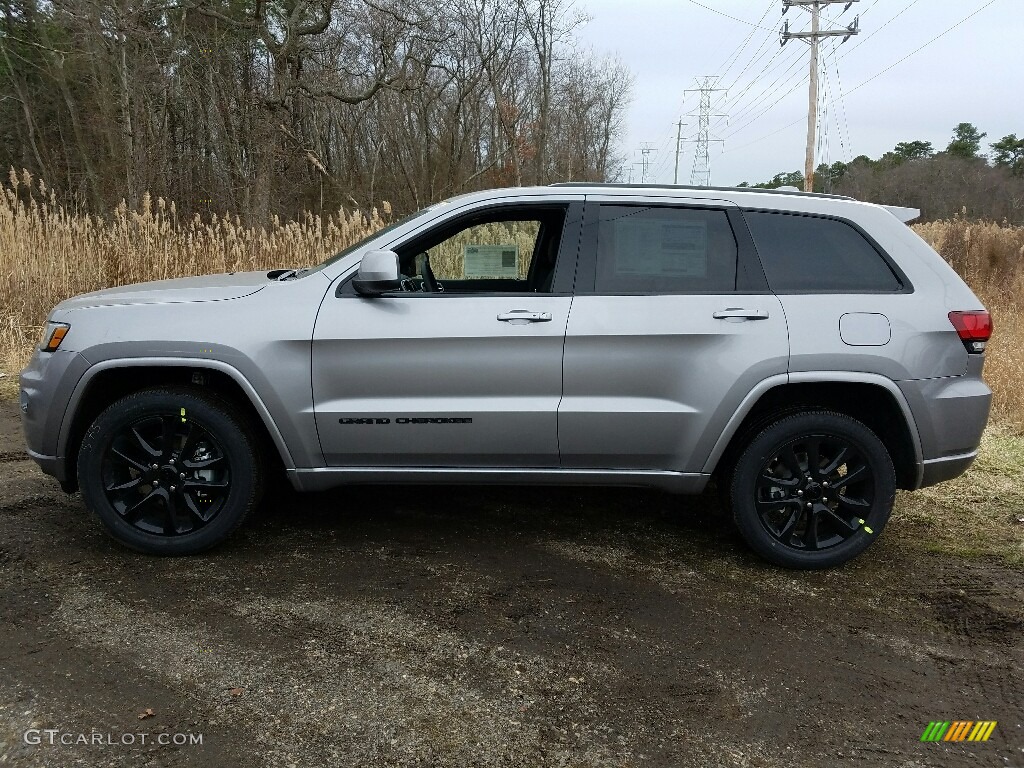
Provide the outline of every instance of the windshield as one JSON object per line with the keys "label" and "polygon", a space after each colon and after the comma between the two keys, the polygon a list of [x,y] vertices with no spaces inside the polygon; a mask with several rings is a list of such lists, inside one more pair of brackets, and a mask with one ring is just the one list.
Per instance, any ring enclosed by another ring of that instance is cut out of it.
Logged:
{"label": "windshield", "polygon": [[430,206],[406,216],[392,223],[381,229],[377,230],[336,254],[314,268],[307,270],[303,270],[303,274],[319,271],[364,248],[367,243],[413,220],[436,206]]}

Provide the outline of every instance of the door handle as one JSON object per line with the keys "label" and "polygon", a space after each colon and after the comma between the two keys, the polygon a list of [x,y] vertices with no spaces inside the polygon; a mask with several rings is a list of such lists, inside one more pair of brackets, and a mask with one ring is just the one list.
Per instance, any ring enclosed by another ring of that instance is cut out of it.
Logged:
{"label": "door handle", "polygon": [[767,310],[736,308],[727,308],[713,313],[713,318],[737,322],[744,320],[760,320],[769,318],[769,314]]}
{"label": "door handle", "polygon": [[514,324],[521,324],[539,322],[548,322],[552,320],[552,313],[542,312],[533,312],[526,310],[510,310],[510,311],[497,315],[497,320]]}

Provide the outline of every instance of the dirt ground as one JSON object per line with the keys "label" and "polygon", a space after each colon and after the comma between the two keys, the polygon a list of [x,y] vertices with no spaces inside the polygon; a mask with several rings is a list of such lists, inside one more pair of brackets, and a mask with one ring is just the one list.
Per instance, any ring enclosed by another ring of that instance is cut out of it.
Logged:
{"label": "dirt ground", "polygon": [[[749,554],[718,512],[712,495],[689,500],[638,490],[363,487],[314,496],[278,493],[230,543],[203,557],[160,559],[132,554],[107,538],[76,496],[67,497],[24,456],[15,405],[0,405],[0,764],[20,766],[219,766],[1024,766],[1024,572],[991,562],[928,553],[898,515],[873,549],[842,571],[791,574],[765,565]],[[920,743],[921,732],[933,720],[998,720],[986,743]],[[182,734],[203,744],[162,744]],[[104,744],[76,744],[81,733]]]}

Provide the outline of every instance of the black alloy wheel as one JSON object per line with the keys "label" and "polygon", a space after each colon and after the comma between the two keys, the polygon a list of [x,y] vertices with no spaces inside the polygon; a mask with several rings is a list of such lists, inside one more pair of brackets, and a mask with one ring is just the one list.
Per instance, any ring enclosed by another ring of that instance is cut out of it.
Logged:
{"label": "black alloy wheel", "polygon": [[895,472],[888,451],[876,435],[862,423],[844,414],[822,411],[808,411],[785,417],[763,429],[741,454],[732,473],[729,493],[734,519],[742,535],[754,550],[774,563],[795,568],[823,568],[837,566],[862,552],[878,535],[889,518],[895,496]]}
{"label": "black alloy wheel", "polygon": [[178,414],[166,413],[146,416],[134,423],[125,425],[109,442],[103,462],[102,476],[107,500],[125,521],[141,531],[169,536],[191,533],[212,521],[222,509],[230,490],[231,468],[223,449],[207,429],[187,417],[187,409],[181,408]]}
{"label": "black alloy wheel", "polygon": [[264,475],[254,432],[247,418],[231,403],[202,389],[181,387],[143,390],[116,401],[98,416],[88,430],[79,449],[78,474],[83,500],[117,540],[138,551],[154,554],[192,554],[210,548],[230,536],[257,503],[262,490]]}
{"label": "black alloy wheel", "polygon": [[863,517],[873,506],[875,479],[871,465],[865,461],[854,444],[845,438],[821,434],[815,434],[789,441],[763,464],[755,485],[755,505],[764,528],[785,546],[810,551],[827,549],[842,543],[866,524]]}

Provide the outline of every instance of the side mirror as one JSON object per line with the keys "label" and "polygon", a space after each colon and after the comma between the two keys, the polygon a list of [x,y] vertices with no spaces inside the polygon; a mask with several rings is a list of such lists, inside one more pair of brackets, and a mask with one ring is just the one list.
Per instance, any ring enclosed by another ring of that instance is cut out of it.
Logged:
{"label": "side mirror", "polygon": [[393,250],[367,251],[363,256],[357,275],[353,281],[353,287],[358,294],[368,297],[378,296],[384,293],[401,290],[402,284],[399,268],[399,260],[397,255]]}

